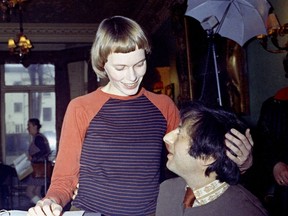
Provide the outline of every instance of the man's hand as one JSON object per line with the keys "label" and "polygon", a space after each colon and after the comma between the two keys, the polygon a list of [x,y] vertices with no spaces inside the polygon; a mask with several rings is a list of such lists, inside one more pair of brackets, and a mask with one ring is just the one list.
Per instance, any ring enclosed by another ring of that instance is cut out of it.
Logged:
{"label": "man's hand", "polygon": [[245,135],[234,129],[231,129],[230,132],[225,135],[226,140],[225,141],[226,146],[233,152],[233,154],[229,151],[226,152],[227,156],[238,165],[239,168],[241,173],[243,173],[252,166],[253,161],[252,150],[254,143],[249,129],[246,130]]}
{"label": "man's hand", "polygon": [[47,199],[46,197],[46,199],[38,201],[35,207],[30,208],[28,211],[28,212],[27,216],[58,216],[60,215],[62,211],[62,207],[54,201],[51,199]]}
{"label": "man's hand", "polygon": [[274,167],[273,169],[273,173],[275,181],[280,185],[284,186],[288,186],[288,165],[282,162],[278,162]]}

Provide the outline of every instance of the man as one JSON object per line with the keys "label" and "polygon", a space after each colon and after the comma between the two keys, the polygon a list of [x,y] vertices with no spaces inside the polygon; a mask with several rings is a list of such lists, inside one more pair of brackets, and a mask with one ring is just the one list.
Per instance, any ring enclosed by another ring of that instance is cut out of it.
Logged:
{"label": "man", "polygon": [[[169,154],[168,155],[167,168],[181,177],[179,177],[167,180],[161,184],[158,198],[156,216],[178,216],[183,215],[204,216],[227,216],[231,215],[236,216],[259,216],[268,215],[266,210],[262,206],[259,200],[247,190],[238,184],[240,173],[239,169],[235,163],[227,157],[225,143],[225,134],[233,128],[241,132],[245,131],[246,127],[237,117],[236,115],[220,108],[214,109],[205,106],[199,102],[192,102],[186,108],[181,110],[181,121],[178,128],[165,135],[164,140],[168,147]],[[188,207],[184,206],[183,199],[187,189],[191,188],[194,192],[196,200]]]}

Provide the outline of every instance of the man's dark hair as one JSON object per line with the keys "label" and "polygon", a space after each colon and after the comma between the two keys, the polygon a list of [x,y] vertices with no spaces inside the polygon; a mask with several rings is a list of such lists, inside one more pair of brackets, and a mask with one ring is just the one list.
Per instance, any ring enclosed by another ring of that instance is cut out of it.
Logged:
{"label": "man's dark hair", "polygon": [[186,104],[184,108],[181,109],[181,121],[182,125],[188,125],[187,131],[191,139],[191,146],[189,153],[192,157],[204,159],[211,156],[216,160],[208,166],[204,174],[208,176],[210,173],[215,171],[217,175],[217,179],[222,182],[226,182],[229,184],[237,184],[240,176],[240,171],[236,163],[235,163],[225,154],[228,149],[225,144],[225,134],[229,132],[233,128],[244,134],[247,126],[239,119],[235,113],[226,110],[222,107],[211,107],[198,101],[194,101]]}

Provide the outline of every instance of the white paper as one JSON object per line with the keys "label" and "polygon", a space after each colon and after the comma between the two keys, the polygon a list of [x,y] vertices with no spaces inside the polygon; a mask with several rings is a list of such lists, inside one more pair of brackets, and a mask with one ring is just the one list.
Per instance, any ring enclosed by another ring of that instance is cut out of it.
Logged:
{"label": "white paper", "polygon": [[[28,211],[14,210],[0,210],[0,216],[27,216]],[[84,211],[67,211],[63,212],[62,216],[83,216],[83,213],[84,215],[85,216],[85,215],[92,216],[101,216],[101,214],[99,213],[88,213],[84,214],[86,212]]]}
{"label": "white paper", "polygon": [[84,213],[84,211],[65,211],[62,216],[82,216]]}
{"label": "white paper", "polygon": [[27,216],[28,211],[27,213],[27,211],[15,210],[1,210],[0,212],[0,216]]}
{"label": "white paper", "polygon": [[30,160],[28,160],[28,156],[24,153],[23,153],[13,161],[14,166],[19,179],[20,180],[24,179],[27,176],[33,172],[33,168],[31,164]]}
{"label": "white paper", "polygon": [[87,212],[86,213],[85,211],[84,216],[101,216],[101,213]]}

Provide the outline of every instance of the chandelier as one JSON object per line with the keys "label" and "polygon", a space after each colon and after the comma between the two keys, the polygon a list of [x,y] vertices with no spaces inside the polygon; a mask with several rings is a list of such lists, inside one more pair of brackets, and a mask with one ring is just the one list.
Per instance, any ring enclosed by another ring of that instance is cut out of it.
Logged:
{"label": "chandelier", "polygon": [[19,17],[19,32],[16,36],[15,40],[11,38],[8,41],[8,45],[9,53],[13,55],[14,54],[19,55],[20,59],[21,60],[24,56],[25,55],[29,53],[30,49],[32,49],[32,45],[30,41],[24,33],[23,22],[23,11],[22,4],[27,0],[2,0],[0,4],[0,6],[2,13],[2,19],[7,21],[8,23],[10,20],[10,16],[12,15],[12,11],[18,9]]}
{"label": "chandelier", "polygon": [[281,53],[288,52],[288,22],[283,25],[281,25],[275,13],[271,12],[268,17],[266,25],[267,31],[267,35],[260,35],[256,37],[259,39],[260,43],[265,50],[272,53]]}

